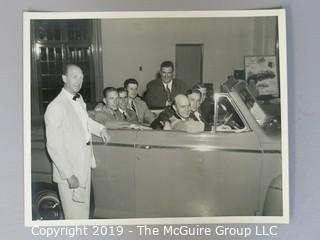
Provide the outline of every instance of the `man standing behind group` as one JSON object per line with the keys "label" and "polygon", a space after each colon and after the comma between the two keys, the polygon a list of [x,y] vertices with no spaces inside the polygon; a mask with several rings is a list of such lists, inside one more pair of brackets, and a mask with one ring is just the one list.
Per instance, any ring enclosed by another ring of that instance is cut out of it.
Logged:
{"label": "man standing behind group", "polygon": [[96,168],[96,163],[93,155],[91,133],[102,137],[106,143],[110,138],[105,127],[89,118],[86,109],[86,105],[79,93],[83,82],[83,72],[77,65],[69,64],[66,67],[62,76],[64,86],[59,94],[48,106],[44,116],[45,120],[46,129],[47,149],[53,164],[53,181],[57,182],[60,197],[64,213],[66,219],[89,219],[90,194],[91,174],[91,168]]}
{"label": "man standing behind group", "polygon": [[144,124],[150,125],[153,121],[155,119],[155,115],[151,112],[146,103],[138,97],[138,83],[136,79],[130,78],[131,79],[127,79],[124,83],[124,87],[127,91],[128,95],[128,109],[129,109],[133,110],[136,114],[139,123]]}
{"label": "man standing behind group", "polygon": [[165,61],[161,63],[160,70],[160,79],[153,80],[147,84],[147,88],[145,96],[146,104],[152,109],[162,109],[166,107],[171,105],[174,99],[177,94],[183,94],[187,91],[187,87],[185,83],[181,80],[173,79],[174,67],[173,63],[170,61]]}

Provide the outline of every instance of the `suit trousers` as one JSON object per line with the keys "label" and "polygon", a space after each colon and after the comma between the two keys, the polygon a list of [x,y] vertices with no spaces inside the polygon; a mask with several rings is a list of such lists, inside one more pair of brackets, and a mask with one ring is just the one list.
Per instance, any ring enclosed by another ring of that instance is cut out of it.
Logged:
{"label": "suit trousers", "polygon": [[74,189],[70,189],[68,184],[67,182],[59,183],[58,184],[58,188],[64,214],[65,219],[89,219],[90,199],[91,177],[91,173],[89,177],[88,175],[88,180],[85,185],[84,200],[84,202],[77,202],[73,200],[73,195]]}

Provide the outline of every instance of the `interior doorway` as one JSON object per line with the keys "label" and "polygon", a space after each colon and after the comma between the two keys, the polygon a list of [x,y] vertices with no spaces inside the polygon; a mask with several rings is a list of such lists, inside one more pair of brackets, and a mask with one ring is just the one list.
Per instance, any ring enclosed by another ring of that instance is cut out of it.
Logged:
{"label": "interior doorway", "polygon": [[190,88],[194,85],[198,83],[202,83],[203,67],[203,44],[176,44],[176,59],[175,66],[176,78],[184,81]]}

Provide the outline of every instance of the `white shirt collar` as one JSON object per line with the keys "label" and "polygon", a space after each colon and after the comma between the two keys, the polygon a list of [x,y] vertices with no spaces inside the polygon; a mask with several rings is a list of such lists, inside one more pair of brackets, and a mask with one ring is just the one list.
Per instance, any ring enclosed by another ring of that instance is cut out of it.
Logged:
{"label": "white shirt collar", "polygon": [[[72,94],[64,88],[62,88],[62,90],[66,97],[74,102],[75,102],[73,99],[74,95]],[[81,98],[81,95],[80,96]]]}
{"label": "white shirt collar", "polygon": [[162,81],[163,84],[166,89],[167,84],[170,91],[172,91],[172,85],[173,81],[172,79],[169,83],[165,83]]}
{"label": "white shirt collar", "polygon": [[195,111],[194,114],[199,121],[201,120],[200,117],[200,113],[197,111]]}

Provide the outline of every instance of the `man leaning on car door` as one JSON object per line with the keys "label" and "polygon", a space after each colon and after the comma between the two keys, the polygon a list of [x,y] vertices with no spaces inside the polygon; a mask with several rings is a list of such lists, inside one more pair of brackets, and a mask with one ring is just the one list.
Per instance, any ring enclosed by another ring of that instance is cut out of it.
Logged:
{"label": "man leaning on car door", "polygon": [[86,110],[86,106],[79,92],[82,86],[83,78],[83,72],[79,66],[72,64],[68,64],[65,68],[62,77],[64,86],[58,95],[48,106],[44,116],[46,128],[47,150],[52,160],[53,166],[53,181],[57,182],[60,197],[64,213],[66,219],[89,219],[90,194],[91,174],[91,169],[96,167],[95,159],[93,155],[91,133],[101,137],[105,142],[109,141],[110,137],[105,127],[89,118]]}

